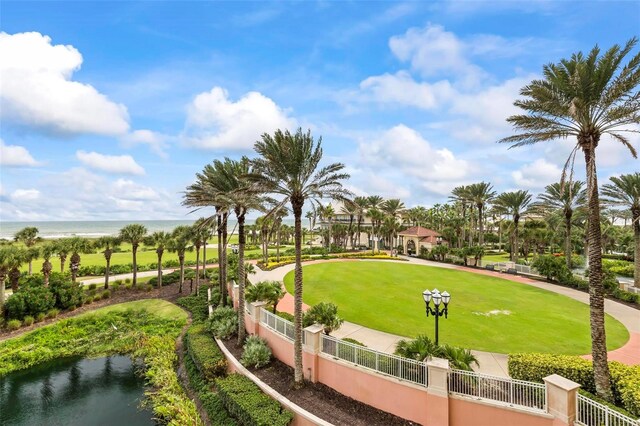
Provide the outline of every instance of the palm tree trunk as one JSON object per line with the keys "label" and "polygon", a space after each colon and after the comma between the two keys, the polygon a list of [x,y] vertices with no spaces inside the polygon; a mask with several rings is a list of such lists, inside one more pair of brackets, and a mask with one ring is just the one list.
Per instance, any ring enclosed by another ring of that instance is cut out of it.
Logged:
{"label": "palm tree trunk", "polygon": [[570,271],[572,266],[571,257],[572,252],[571,239],[571,221],[572,215],[566,213],[565,218],[565,225],[566,229],[565,242],[565,254],[566,266]]}
{"label": "palm tree trunk", "polygon": [[640,209],[632,209],[632,220],[633,224],[635,245],[634,256],[634,286],[640,288]]}
{"label": "palm tree trunk", "polygon": [[278,226],[276,233],[276,262],[280,262],[280,226]]}
{"label": "palm tree trunk", "polygon": [[238,249],[238,311],[237,309],[238,317],[238,345],[240,345],[244,342],[246,335],[244,316],[245,292],[246,278],[244,261],[245,239],[245,214],[243,213],[237,216],[239,240]]}
{"label": "palm tree trunk", "polygon": [[217,234],[218,256],[218,276],[220,296],[221,298],[220,302],[224,307],[225,301],[223,289],[222,270],[223,257],[222,254],[222,216],[218,208],[217,213]]}
{"label": "palm tree trunk", "polygon": [[3,308],[5,300],[5,283],[6,275],[3,271],[1,274],[0,272],[0,310]]}
{"label": "palm tree trunk", "polygon": [[137,244],[134,244],[132,247],[133,268],[133,270],[132,287],[136,288],[137,278]]}
{"label": "palm tree trunk", "polygon": [[110,256],[106,258],[105,278],[104,290],[109,288],[110,266]]}
{"label": "palm tree trunk", "polygon": [[180,270],[179,289],[179,293],[183,293],[184,275],[184,253],[180,254],[179,253]]}
{"label": "palm tree trunk", "polygon": [[296,384],[301,384],[303,380],[302,345],[302,318],[303,314],[302,309],[303,275],[301,260],[301,230],[302,226],[301,223],[302,209],[304,200],[292,200],[292,205],[294,216],[294,224],[295,232],[294,236],[295,252],[294,287],[294,380]]}
{"label": "palm tree trunk", "polygon": [[64,267],[66,260],[67,255],[60,255],[60,272],[63,273],[64,273]]}
{"label": "palm tree trunk", "polygon": [[511,257],[513,262],[517,264],[518,260],[519,253],[518,246],[518,237],[519,231],[518,227],[519,223],[519,215],[515,215],[514,218],[514,240],[512,246],[512,253]]}
{"label": "palm tree trunk", "polygon": [[223,289],[222,295],[223,301],[223,306],[226,306],[227,300],[227,255],[226,251],[227,247],[227,239],[228,233],[227,226],[228,216],[228,212],[224,212],[222,216],[222,238],[223,242],[222,253],[222,260],[220,264],[221,277]]}
{"label": "palm tree trunk", "polygon": [[163,276],[162,271],[162,261],[163,251],[159,250],[157,250],[157,256],[158,260],[157,265],[157,271],[158,275],[157,276],[157,283],[158,289],[162,289],[162,280]]}
{"label": "palm tree trunk", "polygon": [[199,289],[200,267],[199,269],[200,261],[200,246],[196,247],[196,277],[195,281],[196,285],[196,295],[198,295]]}
{"label": "palm tree trunk", "polygon": [[29,259],[28,264],[28,275],[31,276],[32,274],[32,259]]}
{"label": "palm tree trunk", "polygon": [[479,230],[479,246],[483,247],[484,245],[484,233],[483,212],[483,207],[482,205],[478,205],[478,210]]}
{"label": "palm tree trunk", "polygon": [[595,142],[591,141],[584,150],[585,156],[588,198],[588,215],[589,219],[588,230],[590,267],[589,280],[590,310],[590,319],[594,376],[597,395],[611,402],[612,398],[610,375],[607,358],[604,310],[604,296],[602,263],[600,211],[595,152]]}

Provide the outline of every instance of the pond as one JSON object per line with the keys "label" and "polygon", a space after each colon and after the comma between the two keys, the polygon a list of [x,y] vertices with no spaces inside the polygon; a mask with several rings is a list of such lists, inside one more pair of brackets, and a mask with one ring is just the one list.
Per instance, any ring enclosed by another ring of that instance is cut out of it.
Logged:
{"label": "pond", "polygon": [[144,380],[135,370],[139,367],[127,356],[113,356],[99,359],[64,359],[10,374],[0,379],[0,425],[47,425],[51,426],[94,425],[114,425],[141,426],[154,425],[152,411],[139,409],[140,402],[144,397]]}

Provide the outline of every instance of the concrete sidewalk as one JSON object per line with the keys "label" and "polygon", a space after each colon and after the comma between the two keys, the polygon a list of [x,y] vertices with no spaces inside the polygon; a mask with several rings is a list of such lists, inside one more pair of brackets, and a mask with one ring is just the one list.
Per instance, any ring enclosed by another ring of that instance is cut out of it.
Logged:
{"label": "concrete sidewalk", "polygon": [[[630,340],[622,347],[609,353],[609,359],[619,361],[629,365],[640,364],[640,311],[617,302],[605,300],[605,312],[609,314],[621,322],[630,331]],[[590,295],[576,290],[519,276],[509,275],[503,273],[470,268],[413,258],[406,258],[413,264],[461,270],[467,272],[493,276],[533,286],[570,297],[588,305]],[[331,334],[339,338],[352,338],[361,342],[370,348],[393,354],[397,341],[408,338],[368,328],[357,324],[345,321],[340,329]],[[504,354],[471,350],[481,365],[475,370],[482,373],[505,377],[509,376],[507,364],[508,356]],[[256,267],[256,274],[251,277],[252,283],[267,280],[283,282],[284,276],[294,270],[295,264],[289,264],[271,271],[263,271]],[[293,313],[293,296],[287,293],[278,305],[277,310],[286,312]],[[337,260],[315,261],[311,263],[345,261],[366,261],[377,262],[374,260]],[[303,309],[307,309],[308,305],[303,305]],[[589,358],[590,354],[583,357]],[[387,260],[383,262],[393,262]]]}

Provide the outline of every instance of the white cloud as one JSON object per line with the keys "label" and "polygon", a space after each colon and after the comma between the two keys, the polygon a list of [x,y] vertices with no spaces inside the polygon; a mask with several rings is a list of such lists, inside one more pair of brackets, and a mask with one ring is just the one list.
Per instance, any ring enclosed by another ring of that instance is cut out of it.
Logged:
{"label": "white cloud", "polygon": [[40,191],[33,189],[17,189],[12,192],[10,197],[12,201],[19,202],[30,202],[39,199],[40,195]]}
{"label": "white cloud", "polygon": [[166,152],[168,145],[165,141],[169,138],[167,136],[150,130],[143,129],[139,130],[136,130],[120,138],[123,145],[128,148],[141,144],[149,146],[150,150],[162,158],[166,158],[169,156]]}
{"label": "white cloud", "polygon": [[542,189],[547,185],[560,180],[562,171],[557,165],[547,161],[545,159],[539,158],[533,162],[525,165],[519,169],[512,172],[512,177],[517,187],[529,189]]}
{"label": "white cloud", "polygon": [[393,54],[400,60],[411,64],[412,69],[427,77],[443,75],[453,75],[465,82],[465,84],[471,84],[479,82],[484,76],[484,71],[467,60],[466,55],[467,46],[454,33],[446,31],[442,25],[429,24],[423,28],[411,28],[402,35],[392,37],[389,42],[389,46]]}
{"label": "white cloud", "polygon": [[91,168],[113,174],[120,174],[143,175],[145,172],[143,168],[129,155],[114,156],[101,154],[94,152],[87,152],[80,150],[76,152],[76,156],[79,161],[85,165]]}
{"label": "white cloud", "polygon": [[112,185],[113,193],[116,194],[121,198],[128,201],[142,201],[155,200],[159,199],[159,194],[152,188],[135,183],[131,180],[123,179],[119,179]]}
{"label": "white cloud", "polygon": [[27,149],[21,146],[13,145],[5,145],[4,141],[0,137],[0,165],[5,166],[38,166],[39,164],[31,155]]}
{"label": "white cloud", "polygon": [[398,125],[385,132],[376,140],[370,143],[361,142],[359,148],[361,154],[366,162],[373,164],[381,164],[399,169],[408,174],[417,177],[434,181],[457,181],[466,178],[469,170],[469,165],[467,161],[456,158],[452,152],[445,148],[436,149],[416,131],[404,125]]}
{"label": "white cloud", "polygon": [[445,80],[430,84],[425,82],[421,83],[416,82],[407,71],[400,71],[395,74],[385,74],[378,76],[373,76],[363,80],[360,84],[360,88],[363,92],[372,94],[364,100],[369,101],[372,99],[382,103],[396,103],[426,109],[431,109],[437,107],[452,96],[453,91],[449,82]]}
{"label": "white cloud", "polygon": [[280,107],[271,99],[258,92],[249,92],[235,102],[229,99],[227,91],[220,87],[214,87],[211,91],[199,94],[188,107],[187,129],[183,135],[184,142],[188,145],[209,149],[247,150],[252,148],[262,133],[270,133],[277,129],[291,129],[296,127],[296,121],[288,116],[288,112]]}
{"label": "white cloud", "polygon": [[125,106],[113,102],[90,85],[71,80],[73,73],[79,69],[84,59],[79,51],[70,45],[52,45],[49,37],[36,32],[9,34],[2,32],[0,36],[0,75],[3,81],[0,102],[3,118],[47,132],[59,134],[78,134],[89,133],[107,135],[120,135],[129,131],[128,114]]}

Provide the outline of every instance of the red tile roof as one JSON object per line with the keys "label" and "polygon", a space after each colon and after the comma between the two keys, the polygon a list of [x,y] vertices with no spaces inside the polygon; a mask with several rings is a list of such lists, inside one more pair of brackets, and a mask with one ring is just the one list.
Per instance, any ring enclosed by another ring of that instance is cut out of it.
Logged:
{"label": "red tile roof", "polygon": [[441,236],[441,234],[433,230],[425,228],[419,226],[415,226],[407,229],[399,233],[398,235],[408,236],[427,237],[434,237]]}

